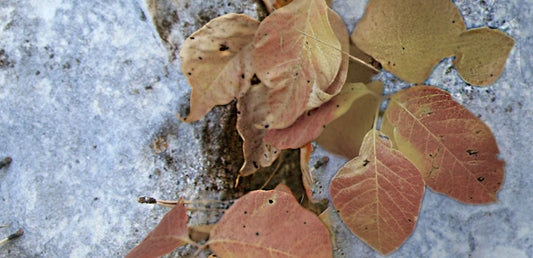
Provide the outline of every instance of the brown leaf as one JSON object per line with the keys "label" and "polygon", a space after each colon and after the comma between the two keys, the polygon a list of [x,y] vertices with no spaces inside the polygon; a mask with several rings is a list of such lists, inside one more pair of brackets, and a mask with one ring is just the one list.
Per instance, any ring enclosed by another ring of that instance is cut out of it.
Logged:
{"label": "brown leaf", "polygon": [[485,28],[481,28],[471,29],[464,32],[459,36],[454,64],[460,76],[467,82],[476,85],[484,86],[493,83],[502,73],[507,59],[515,41],[500,30]]}
{"label": "brown leaf", "polygon": [[143,257],[141,258],[158,257],[170,252],[176,248],[187,243],[192,242],[189,238],[187,224],[187,220],[186,209],[183,203],[183,199],[182,198],[174,208],[167,213],[153,231],[136,247],[132,251],[126,255],[126,258]]}
{"label": "brown leaf", "polygon": [[268,105],[266,101],[266,97],[269,89],[260,83],[251,88],[237,103],[238,114],[237,121],[237,129],[243,140],[244,163],[240,171],[240,176],[246,176],[252,174],[262,167],[268,167],[281,155],[279,150],[263,141],[267,129],[255,126],[262,121],[268,109]]}
{"label": "brown leaf", "polygon": [[373,126],[376,112],[381,102],[381,97],[383,89],[383,84],[378,81],[369,84],[360,90],[360,94],[358,98],[354,100],[348,110],[341,116],[327,125],[321,134],[315,141],[323,148],[331,153],[348,159],[352,159],[358,155],[362,140],[366,134]]}
{"label": "brown leaf", "polygon": [[351,160],[335,175],[330,184],[330,194],[334,205],[343,221],[352,232],[373,248],[382,254],[387,254],[395,250],[405,242],[415,227],[424,191],[424,184],[421,174],[414,165],[400,152],[392,148],[391,142],[387,137],[375,130],[370,130],[365,137],[358,157]]}
{"label": "brown leaf", "polygon": [[412,161],[423,174],[425,183],[433,190],[465,203],[474,203],[478,204],[491,203],[497,200],[496,194],[501,187],[504,177],[504,166],[505,162],[497,158],[499,151],[494,137],[490,129],[483,122],[461,105],[453,100],[448,92],[429,86],[417,86],[398,92],[392,96],[383,118],[382,130],[392,137],[399,150]]}
{"label": "brown leaf", "polygon": [[346,113],[357,99],[367,95],[369,92],[365,85],[361,83],[354,84],[346,84],[341,92],[329,101],[318,108],[309,111],[298,118],[294,124],[287,128],[283,129],[268,130],[264,138],[266,142],[279,149],[298,148],[308,143],[320,135],[328,123],[336,119]]}
{"label": "brown leaf", "polygon": [[[274,12],[265,19],[258,28],[254,42],[255,47],[253,64],[259,79],[272,90],[269,94],[269,102],[271,109],[263,124],[275,129],[284,128],[291,124],[306,110],[317,106],[318,101],[314,95],[310,95],[312,91],[323,91],[327,89],[337,76],[341,62],[340,43],[330,25],[328,7],[323,0],[296,0]],[[320,40],[320,42],[303,34],[304,33]]]}
{"label": "brown leaf", "polygon": [[459,34],[465,31],[465,25],[461,15],[454,4],[448,0],[414,0],[408,1],[386,0],[371,0],[368,4],[364,16],[357,25],[352,35],[352,39],[359,48],[373,57],[382,64],[383,68],[391,72],[403,80],[409,82],[423,82],[430,74],[434,66],[444,58],[454,56],[454,44]]}
{"label": "brown leaf", "polygon": [[190,99],[190,114],[182,121],[189,122],[200,120],[213,106],[225,104],[243,95],[248,89],[253,76],[252,53],[253,48],[252,43],[255,33],[259,25],[258,21],[243,14],[236,14],[232,13],[215,18],[185,40],[179,53],[181,60],[181,68],[193,90]]}
{"label": "brown leaf", "polygon": [[222,257],[332,257],[332,249],[329,237],[328,231],[317,216],[301,207],[292,195],[283,191],[259,191],[250,192],[241,198],[226,212],[213,231],[208,244],[217,256]]}
{"label": "brown leaf", "polygon": [[[346,83],[352,83],[361,82],[367,84],[372,82],[372,77],[378,73],[357,61],[350,59],[349,62],[348,71],[346,81]],[[362,51],[354,44],[352,42],[350,45],[350,55],[351,55],[367,63],[374,65],[379,70],[379,65],[373,58]]]}

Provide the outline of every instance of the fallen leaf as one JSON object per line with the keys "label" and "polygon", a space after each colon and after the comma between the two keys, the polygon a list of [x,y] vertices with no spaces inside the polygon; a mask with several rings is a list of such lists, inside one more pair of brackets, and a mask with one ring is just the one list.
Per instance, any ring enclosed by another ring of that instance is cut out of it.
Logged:
{"label": "fallen leaf", "polygon": [[364,15],[357,25],[351,37],[357,46],[380,62],[385,70],[389,71],[403,80],[409,82],[423,82],[430,74],[434,66],[444,58],[454,56],[454,44],[457,38],[466,28],[462,17],[455,5],[450,0],[414,0],[408,1],[386,0],[371,0],[368,4]]}
{"label": "fallen leaf", "polygon": [[262,121],[269,107],[268,106],[266,98],[269,89],[261,83],[253,86],[243,97],[238,100],[237,105],[238,114],[237,119],[237,129],[243,141],[243,145],[244,163],[239,172],[241,176],[246,176],[252,174],[262,167],[268,167],[279,157],[280,151],[263,140],[266,133],[266,129],[255,126]]}
{"label": "fallen leaf", "polygon": [[335,250],[337,249],[337,245],[336,234],[332,225],[332,208],[328,206],[319,216],[319,218],[326,227],[328,229],[330,237],[330,241],[332,244],[333,249]]}
{"label": "fallen leaf", "polygon": [[[346,83],[355,83],[359,82],[367,84],[372,82],[372,77],[379,73],[369,68],[365,65],[361,64],[361,63],[350,58],[349,62],[347,75],[346,79]],[[376,69],[380,69],[380,64],[376,61],[370,56],[358,48],[355,44],[351,43],[350,46],[350,52],[349,50],[350,55],[355,57],[369,64],[372,64]]]}
{"label": "fallen leaf", "polygon": [[309,168],[309,163],[310,157],[313,151],[313,147],[311,143],[310,142],[304,146],[303,145],[300,149],[300,167],[302,174],[302,182],[305,189],[306,194],[308,198],[311,202],[318,202],[321,200],[315,200],[312,195],[311,188],[314,182],[313,181],[313,176]]}
{"label": "fallen leaf", "polygon": [[268,87],[272,89],[269,95],[269,102],[271,109],[263,124],[273,129],[285,128],[294,122],[306,109],[310,109],[309,103],[317,103],[315,96],[310,95],[312,91],[325,90],[331,85],[338,73],[342,58],[341,53],[337,50],[342,47],[329,23],[329,9],[323,0],[295,0],[286,6],[277,10],[265,18],[257,30],[254,42],[253,64],[258,78]]}
{"label": "fallen leaf", "polygon": [[208,242],[209,247],[218,257],[332,257],[332,249],[328,231],[316,215],[300,206],[292,195],[283,191],[267,191],[258,190],[249,193],[239,199],[225,213],[211,234],[211,238]]}
{"label": "fallen leaf", "polygon": [[141,258],[158,257],[170,252],[182,245],[192,242],[189,238],[188,231],[186,209],[183,203],[183,199],[181,199],[174,208],[167,213],[153,231],[136,247],[132,251],[126,255],[126,258],[143,257]]}
{"label": "fallen leaf", "polygon": [[429,86],[415,86],[392,95],[387,109],[383,117],[382,130],[392,138],[398,149],[414,163],[423,175],[425,183],[433,190],[465,203],[483,204],[497,201],[496,194],[501,187],[504,177],[504,166],[505,162],[497,158],[499,151],[494,137],[489,127],[468,110],[453,100],[448,92]]}
{"label": "fallen leaf", "polygon": [[298,148],[308,143],[318,137],[322,132],[328,123],[338,118],[347,112],[356,100],[370,93],[363,83],[357,83],[355,84],[346,84],[342,91],[332,99],[318,108],[311,110],[299,117],[294,124],[287,128],[283,129],[268,130],[263,140],[279,149]]}
{"label": "fallen leaf", "polygon": [[342,168],[338,172],[332,180],[330,186],[330,194],[334,205],[341,218],[348,228],[362,240],[377,251],[384,255],[389,254],[403,244],[414,230],[418,216],[424,191],[424,183],[421,175],[417,168],[400,152],[394,149],[387,137],[375,130],[370,130],[365,137],[358,156],[350,161]]}
{"label": "fallen leaf", "polygon": [[226,104],[244,94],[250,86],[250,82],[254,76],[252,63],[253,38],[259,25],[258,21],[243,14],[230,13],[216,18],[212,20],[185,40],[179,54],[181,61],[181,68],[192,88],[190,100],[190,114],[181,120],[185,122],[192,122],[200,119],[216,105]]}
{"label": "fallen leaf", "polygon": [[454,64],[460,76],[467,82],[476,85],[484,86],[493,83],[502,73],[507,59],[514,44],[514,40],[501,31],[484,27],[482,28],[471,29],[464,32],[459,36]]}
{"label": "fallen leaf", "polygon": [[373,127],[376,111],[379,107],[381,102],[381,97],[383,89],[383,82],[376,81],[368,84],[367,86],[361,86],[359,97],[353,101],[350,107],[344,114],[327,125],[320,135],[315,141],[324,149],[331,153],[345,158],[349,160],[357,156],[363,139],[367,132]]}

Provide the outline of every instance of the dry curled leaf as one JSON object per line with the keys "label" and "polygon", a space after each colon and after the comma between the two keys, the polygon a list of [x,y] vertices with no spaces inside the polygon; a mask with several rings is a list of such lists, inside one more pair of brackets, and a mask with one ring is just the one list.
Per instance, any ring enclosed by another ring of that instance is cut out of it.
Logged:
{"label": "dry curled leaf", "polygon": [[499,150],[491,130],[478,118],[464,107],[453,100],[448,92],[429,86],[416,86],[396,93],[392,96],[383,118],[382,130],[393,139],[398,149],[414,163],[423,175],[425,183],[433,190],[465,203],[485,204],[497,201],[496,193],[501,188],[504,177],[504,162],[497,157]]}
{"label": "dry curled leaf", "polygon": [[460,76],[467,82],[475,85],[484,86],[493,83],[502,73],[507,59],[514,44],[514,40],[501,31],[484,27],[482,28],[471,29],[464,32],[460,35],[457,44],[456,57],[454,64]]}
{"label": "dry curled leaf", "polygon": [[351,38],[360,49],[369,54],[382,64],[383,68],[391,72],[403,80],[409,82],[423,82],[430,74],[434,66],[444,58],[454,56],[454,44],[459,34],[465,31],[465,25],[462,17],[455,5],[450,0],[414,0],[408,1],[386,0],[371,0],[368,4],[363,18],[356,26]]}
{"label": "dry curled leaf", "polygon": [[370,130],[365,137],[358,156],[342,167],[332,180],[330,186],[330,192],[333,203],[342,220],[353,233],[377,251],[383,254],[387,254],[395,250],[402,245],[414,230],[421,204],[424,191],[424,183],[421,175],[415,166],[400,152],[392,148],[391,142],[387,137],[375,130]]}
{"label": "dry curled leaf", "polygon": [[189,122],[199,120],[216,105],[226,104],[244,94],[248,89],[253,76],[252,53],[252,40],[259,25],[258,21],[243,14],[232,13],[215,18],[185,40],[179,54],[181,61],[181,68],[192,88],[190,100],[190,114],[182,121]]}
{"label": "dry curled leaf", "polygon": [[351,159],[357,156],[363,139],[367,132],[372,128],[377,110],[381,102],[381,97],[383,89],[383,83],[376,81],[367,85],[359,84],[358,93],[358,98],[354,100],[348,110],[341,116],[327,125],[320,135],[316,140],[318,144],[329,152],[347,159]]}
{"label": "dry curled leaf", "polygon": [[315,95],[310,95],[312,91],[325,91],[335,79],[338,73],[342,57],[339,51],[341,45],[330,25],[328,15],[329,9],[323,0],[295,0],[286,6],[275,11],[264,20],[258,28],[254,42],[253,64],[258,78],[268,87],[272,89],[269,95],[270,112],[266,117],[263,125],[274,129],[285,128],[291,124],[307,109],[317,106],[324,102],[317,101]]}
{"label": "dry curled leaf", "polygon": [[158,257],[168,253],[182,245],[192,242],[189,238],[187,223],[186,209],[183,202],[183,199],[180,200],[172,210],[167,213],[153,231],[136,247],[132,251],[126,255],[126,258],[141,258]]}
{"label": "dry curled leaf", "polygon": [[268,191],[259,190],[248,193],[237,201],[228,209],[211,234],[211,238],[208,242],[209,247],[218,257],[332,257],[332,249],[328,231],[316,215],[300,206],[294,197],[287,192],[274,190]]}
{"label": "dry curled leaf", "polygon": [[[265,3],[265,7],[266,7],[268,12],[271,13],[280,8],[292,2],[292,0],[263,0],[264,5]],[[326,0],[327,5],[331,7],[332,1],[333,0]]]}
{"label": "dry curled leaf", "polygon": [[269,89],[260,83],[251,87],[249,91],[237,102],[238,117],[237,118],[237,129],[243,141],[244,164],[240,170],[240,176],[246,176],[252,174],[260,168],[269,166],[279,157],[280,151],[263,140],[266,132],[265,128],[255,126],[262,121],[268,109],[268,105],[266,102],[266,97]]}

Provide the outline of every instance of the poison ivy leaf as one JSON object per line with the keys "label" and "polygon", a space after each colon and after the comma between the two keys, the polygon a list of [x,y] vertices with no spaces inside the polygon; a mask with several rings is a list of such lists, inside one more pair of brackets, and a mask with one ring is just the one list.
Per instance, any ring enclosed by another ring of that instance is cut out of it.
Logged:
{"label": "poison ivy leaf", "polygon": [[222,257],[332,257],[332,249],[329,237],[328,231],[316,215],[300,206],[292,195],[283,191],[263,191],[259,190],[248,193],[237,201],[225,213],[212,232],[210,239],[207,243],[217,256]]}
{"label": "poison ivy leaf", "polygon": [[464,32],[459,36],[454,64],[460,76],[467,82],[476,85],[484,86],[493,83],[502,73],[509,54],[514,44],[514,40],[501,31],[495,29],[491,29],[485,28],[470,29]]}
{"label": "poison ivy leaf", "polygon": [[126,255],[126,258],[143,257],[141,258],[158,257],[170,252],[176,248],[187,243],[192,242],[189,238],[187,224],[187,220],[186,209],[183,203],[183,199],[181,199],[172,210],[167,213],[153,231],[136,247],[132,251]]}
{"label": "poison ivy leaf", "polygon": [[218,17],[212,20],[185,40],[180,51],[181,68],[193,90],[190,99],[190,114],[182,121],[189,122],[199,120],[215,105],[227,104],[232,100],[242,96],[248,89],[253,76],[252,53],[253,48],[252,41],[260,22],[245,15],[232,13]]}
{"label": "poison ivy leaf", "polygon": [[320,135],[315,141],[323,148],[331,153],[348,159],[352,159],[358,155],[362,140],[367,132],[372,128],[377,110],[381,102],[381,97],[383,89],[383,84],[378,81],[370,83],[366,86],[360,85],[358,97],[344,114],[328,124]]}
{"label": "poison ivy leaf", "polygon": [[358,156],[347,163],[333,178],[330,185],[330,194],[334,205],[343,221],[351,231],[366,243],[382,254],[387,254],[395,250],[405,242],[415,227],[419,212],[424,191],[424,183],[421,175],[417,168],[400,152],[392,148],[391,142],[387,137],[375,130],[370,130],[365,137]]}
{"label": "poison ivy leaf", "polygon": [[482,204],[497,201],[496,193],[501,187],[504,177],[504,166],[505,162],[497,158],[499,151],[495,139],[490,130],[480,119],[452,99],[449,93],[431,86],[416,86],[397,93],[392,96],[388,107],[383,117],[382,130],[387,134],[392,137],[399,150],[413,162],[422,173],[426,184],[433,190],[465,203],[471,203]]}
{"label": "poison ivy leaf", "polygon": [[337,76],[341,62],[340,43],[330,25],[328,8],[324,0],[295,0],[286,6],[277,10],[271,14],[262,22],[257,31],[254,41],[253,63],[258,77],[265,85],[272,89],[269,95],[269,104],[271,108],[265,119],[263,125],[275,129],[284,128],[290,125],[306,110],[316,107],[327,100],[320,101],[316,95],[311,95],[311,92],[325,91],[331,84]]}
{"label": "poison ivy leaf", "polygon": [[352,39],[359,48],[373,57],[382,64],[383,68],[391,72],[403,80],[409,82],[422,82],[426,80],[435,65],[443,59],[454,55],[454,44],[459,34],[465,31],[465,25],[461,15],[455,5],[450,0],[414,0],[408,1],[386,0],[371,0],[368,4],[364,16],[357,25],[352,35]]}
{"label": "poison ivy leaf", "polygon": [[264,139],[268,143],[280,149],[294,148],[298,148],[306,144],[319,136],[322,132],[328,123],[341,116],[347,112],[356,100],[368,94],[369,92],[365,85],[361,83],[357,83],[355,84],[346,84],[342,91],[328,102],[317,108],[306,113],[299,117],[294,124],[287,128],[271,130],[267,131]]}
{"label": "poison ivy leaf", "polygon": [[280,151],[263,140],[267,129],[255,126],[263,120],[264,116],[268,110],[268,105],[266,101],[266,97],[269,89],[261,83],[258,84],[253,85],[247,93],[243,97],[238,100],[237,105],[238,114],[237,121],[237,129],[243,141],[243,145],[244,163],[240,171],[240,176],[246,176],[252,174],[262,167],[268,167],[279,157]]}
{"label": "poison ivy leaf", "polygon": [[[373,76],[377,75],[377,72],[358,62],[351,59],[349,60],[348,71],[346,81],[348,83],[352,83],[361,82],[366,84],[371,82]],[[373,58],[359,49],[355,44],[351,43],[350,48],[349,54],[369,64],[372,64],[376,69],[380,69],[380,64],[376,62]]]}

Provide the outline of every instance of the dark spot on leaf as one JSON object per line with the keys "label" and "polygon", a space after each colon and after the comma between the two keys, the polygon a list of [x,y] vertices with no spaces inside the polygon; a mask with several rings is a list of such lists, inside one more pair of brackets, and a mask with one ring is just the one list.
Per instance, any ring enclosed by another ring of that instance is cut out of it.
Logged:
{"label": "dark spot on leaf", "polygon": [[287,211],[286,209],[286,213],[289,213],[288,209]]}
{"label": "dark spot on leaf", "polygon": [[269,204],[273,204],[275,202],[271,199],[268,200]]}
{"label": "dark spot on leaf", "polygon": [[256,161],[253,161],[253,164],[254,168],[258,169],[260,167],[258,166]]}
{"label": "dark spot on leaf", "polygon": [[368,227],[365,226],[365,230],[368,230]]}
{"label": "dark spot on leaf", "polygon": [[257,76],[256,75],[255,73],[250,80],[251,85],[256,85],[260,83],[261,83],[261,82]]}
{"label": "dark spot on leaf", "polygon": [[483,177],[479,177],[476,179],[480,182],[482,182],[486,179]]}
{"label": "dark spot on leaf", "polygon": [[326,125],[321,126],[324,128],[326,128]]}
{"label": "dark spot on leaf", "polygon": [[255,235],[258,236],[259,236],[259,232],[256,232]]}
{"label": "dark spot on leaf", "polygon": [[478,151],[472,149],[468,149],[466,152],[470,155],[474,155],[478,154]]}
{"label": "dark spot on leaf", "polygon": [[405,47],[402,47],[402,50],[405,50]]}
{"label": "dark spot on leaf", "polygon": [[495,75],[491,74],[490,73],[490,77],[493,77]]}
{"label": "dark spot on leaf", "polygon": [[190,76],[193,74],[190,72],[186,73]]}
{"label": "dark spot on leaf", "polygon": [[303,223],[303,224],[307,224],[305,220]]}
{"label": "dark spot on leaf", "polygon": [[457,21],[453,20],[452,19],[452,23],[455,23]]}
{"label": "dark spot on leaf", "polygon": [[269,127],[269,125],[267,124],[263,127],[266,129],[270,128]]}
{"label": "dark spot on leaf", "polygon": [[244,79],[245,78],[245,74],[241,74],[241,78]]}
{"label": "dark spot on leaf", "polygon": [[378,138],[379,137],[383,139],[389,140],[389,138],[387,136],[382,134],[378,134]]}
{"label": "dark spot on leaf", "polygon": [[200,60],[204,59],[200,56],[197,58]]}
{"label": "dark spot on leaf", "polygon": [[220,51],[224,51],[229,50],[229,47],[224,44],[220,44],[219,52]]}
{"label": "dark spot on leaf", "polygon": [[244,214],[247,214],[247,211],[244,211]]}
{"label": "dark spot on leaf", "polygon": [[311,111],[308,111],[307,114],[307,116],[310,116],[311,115]]}
{"label": "dark spot on leaf", "polygon": [[363,165],[365,168],[368,164],[369,162],[370,164],[370,161],[366,159],[363,161]]}
{"label": "dark spot on leaf", "polygon": [[481,133],[481,130],[479,130],[474,133],[478,134]]}
{"label": "dark spot on leaf", "polygon": [[307,80],[307,83],[310,83],[310,80]]}
{"label": "dark spot on leaf", "polygon": [[246,225],[243,225],[243,228],[246,228]]}
{"label": "dark spot on leaf", "polygon": [[341,107],[339,106],[341,105],[336,105],[337,108]]}
{"label": "dark spot on leaf", "polygon": [[188,39],[194,40],[195,38],[196,37],[191,37]]}
{"label": "dark spot on leaf", "polygon": [[240,115],[242,113],[239,111],[237,111],[237,114]]}
{"label": "dark spot on leaf", "polygon": [[410,219],[407,220],[410,222],[412,222],[412,220]]}

